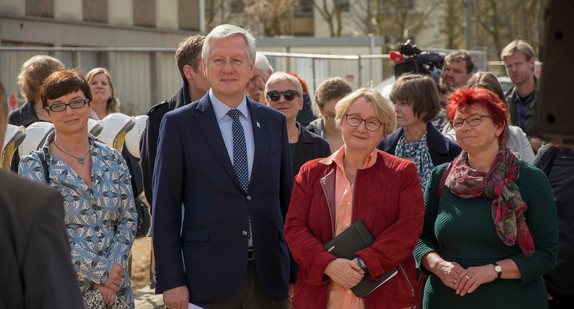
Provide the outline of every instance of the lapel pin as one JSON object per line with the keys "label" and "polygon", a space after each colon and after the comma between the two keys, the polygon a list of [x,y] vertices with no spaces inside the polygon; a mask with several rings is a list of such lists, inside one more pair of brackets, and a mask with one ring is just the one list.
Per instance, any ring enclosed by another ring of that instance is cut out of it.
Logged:
{"label": "lapel pin", "polygon": [[257,127],[260,128],[261,127],[259,122],[256,122]]}

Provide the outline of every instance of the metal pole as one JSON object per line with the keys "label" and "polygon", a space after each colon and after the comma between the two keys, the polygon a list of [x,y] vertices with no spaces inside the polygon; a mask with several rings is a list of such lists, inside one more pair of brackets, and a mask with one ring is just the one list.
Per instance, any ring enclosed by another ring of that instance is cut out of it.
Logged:
{"label": "metal pole", "polygon": [[316,75],[316,61],[315,63],[316,58],[312,58],[312,75],[313,77],[314,89],[316,89],[318,88],[318,84],[317,83],[318,79]]}
{"label": "metal pole", "polygon": [[[362,64],[361,66],[362,58],[360,54],[358,57],[358,75],[358,83],[359,87],[362,87],[363,83],[362,82]],[[372,67],[371,68],[372,70]]]}
{"label": "metal pole", "polygon": [[465,30],[465,42],[466,50],[471,50],[472,48],[472,28],[471,23],[472,25],[471,19],[472,13],[471,15],[472,4],[472,0],[466,0],[465,9],[465,19],[466,23]]}
{"label": "metal pole", "polygon": [[205,27],[205,0],[199,0],[199,32],[203,34],[204,34],[206,30]]}
{"label": "metal pole", "polygon": [[[372,56],[375,52],[375,39],[374,34],[370,33],[368,34],[370,41],[370,53]],[[374,72],[375,64],[374,59],[371,59],[370,62],[370,80],[373,81],[374,81]]]}

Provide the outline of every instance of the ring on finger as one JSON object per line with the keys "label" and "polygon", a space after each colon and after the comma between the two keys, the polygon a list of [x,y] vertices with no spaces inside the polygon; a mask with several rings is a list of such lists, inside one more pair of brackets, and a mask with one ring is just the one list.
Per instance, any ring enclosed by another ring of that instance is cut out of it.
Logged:
{"label": "ring on finger", "polygon": [[467,275],[465,275],[466,279],[470,280],[471,278]]}

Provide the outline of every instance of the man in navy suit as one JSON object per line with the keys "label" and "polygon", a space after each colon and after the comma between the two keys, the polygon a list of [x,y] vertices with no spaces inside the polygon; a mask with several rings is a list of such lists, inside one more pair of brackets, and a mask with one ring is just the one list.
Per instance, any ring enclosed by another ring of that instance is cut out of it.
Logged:
{"label": "man in navy suit", "polygon": [[210,91],[198,101],[167,113],[161,123],[153,183],[154,224],[153,239],[156,262],[157,293],[163,293],[164,302],[168,308],[187,308],[189,301],[205,308],[287,308],[290,273],[290,259],[283,233],[283,225],[290,198],[293,181],[286,129],[286,120],[283,114],[261,104],[257,104],[245,96],[246,85],[252,76],[255,56],[255,38],[244,29],[230,25],[220,25],[212,30],[205,40],[202,52],[204,72],[211,85]]}

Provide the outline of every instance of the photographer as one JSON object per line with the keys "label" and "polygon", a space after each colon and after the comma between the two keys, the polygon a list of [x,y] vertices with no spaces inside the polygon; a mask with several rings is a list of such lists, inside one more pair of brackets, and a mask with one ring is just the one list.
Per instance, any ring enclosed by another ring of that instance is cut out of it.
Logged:
{"label": "photographer", "polygon": [[394,72],[397,79],[404,73],[418,73],[431,76],[437,84],[440,96],[440,104],[441,108],[436,117],[432,120],[432,124],[440,131],[448,122],[445,111],[445,103],[451,93],[465,85],[471,77],[475,66],[469,52],[465,50],[458,50],[450,53],[444,57],[437,53],[422,52],[417,45],[413,45],[410,39],[399,47],[399,53],[408,57],[405,59],[396,61]]}
{"label": "photographer", "polygon": [[[458,50],[448,54],[444,59],[444,65],[440,76],[439,91],[441,98],[441,109],[438,115],[433,121],[433,125],[444,133],[445,131],[450,129],[445,109],[445,104],[448,100],[449,95],[458,89],[464,87],[473,74],[474,64],[469,52],[465,50]],[[443,129],[444,127],[448,127],[448,129]]]}

